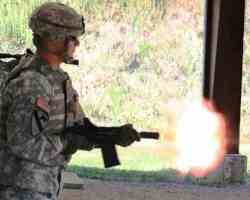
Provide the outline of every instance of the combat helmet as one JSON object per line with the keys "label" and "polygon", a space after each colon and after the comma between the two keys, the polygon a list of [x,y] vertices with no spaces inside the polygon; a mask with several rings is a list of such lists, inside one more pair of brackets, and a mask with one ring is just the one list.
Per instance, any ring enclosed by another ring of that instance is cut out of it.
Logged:
{"label": "combat helmet", "polygon": [[38,35],[43,38],[56,39],[64,39],[70,36],[78,37],[85,32],[85,27],[84,20],[83,16],[79,14],[72,8],[64,4],[55,2],[49,2],[43,4],[39,7],[34,10],[29,20],[29,26],[33,33]]}

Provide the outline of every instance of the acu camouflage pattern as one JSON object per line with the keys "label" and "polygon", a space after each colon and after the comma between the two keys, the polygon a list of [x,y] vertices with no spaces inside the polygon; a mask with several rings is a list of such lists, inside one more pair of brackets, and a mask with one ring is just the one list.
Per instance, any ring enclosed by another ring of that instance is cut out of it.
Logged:
{"label": "acu camouflage pattern", "polygon": [[[1,90],[2,87],[1,87],[6,80],[10,71],[9,68],[10,68],[9,64],[0,60],[0,92]],[[0,94],[1,96],[1,91]]]}
{"label": "acu camouflage pattern", "polygon": [[0,199],[3,200],[56,200],[57,198],[58,197],[54,197],[49,193],[41,193],[27,190],[23,190],[19,188],[12,187],[8,187],[6,188],[2,188],[2,191],[0,188]]}
{"label": "acu camouflage pattern", "polygon": [[[5,81],[8,75],[7,76],[8,72],[4,71],[1,70],[0,75],[0,89],[2,85]],[[0,93],[0,95],[1,95],[1,94]]]}
{"label": "acu camouflage pattern", "polygon": [[[0,148],[1,150],[2,139],[4,138],[3,131],[5,124],[4,126],[2,118],[3,116],[2,107],[3,99],[2,99],[4,95],[3,94],[3,89],[4,89],[9,78],[14,78],[19,72],[20,71],[24,69],[29,65],[31,60],[31,56],[27,54],[20,59],[19,66],[18,64],[14,66],[12,63],[8,62],[7,63],[3,62],[0,63],[0,102],[0,141]],[[15,63],[17,63],[16,61]]]}
{"label": "acu camouflage pattern", "polygon": [[29,26],[34,33],[44,38],[49,38],[53,40],[60,39],[64,39],[68,36],[73,36],[77,37],[81,35],[85,32],[84,18],[80,15],[73,9],[61,3],[50,2],[44,4],[36,9],[30,17]]}
{"label": "acu camouflage pattern", "polygon": [[[0,125],[0,133],[2,141],[5,143],[5,147],[0,153],[0,185],[7,185],[38,192],[56,194],[60,189],[60,181],[58,178],[61,172],[71,155],[64,155],[63,153],[67,147],[67,141],[62,134],[64,128],[72,125],[75,123],[82,123],[83,115],[78,100],[76,91],[73,89],[72,84],[67,73],[60,69],[56,70],[51,69],[44,61],[35,56],[32,56],[23,60],[21,65],[17,66],[10,74],[14,77],[3,90],[2,99]],[[43,98],[49,106],[48,113],[36,106],[36,102],[37,98]],[[37,113],[43,128],[41,132],[36,121],[35,113]]]}

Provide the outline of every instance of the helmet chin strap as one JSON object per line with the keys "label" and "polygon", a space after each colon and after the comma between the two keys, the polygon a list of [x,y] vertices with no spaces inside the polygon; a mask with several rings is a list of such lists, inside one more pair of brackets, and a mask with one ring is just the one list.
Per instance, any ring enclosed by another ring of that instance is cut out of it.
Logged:
{"label": "helmet chin strap", "polygon": [[69,53],[72,48],[75,48],[75,42],[71,40],[66,39],[65,41],[65,45],[63,58],[64,61],[63,62],[67,64],[78,65],[79,65],[79,60],[74,59],[72,56],[69,56]]}
{"label": "helmet chin strap", "polygon": [[64,57],[64,61],[62,61],[66,64],[78,65],[77,66],[79,65],[79,60],[75,59],[74,58],[69,56],[66,54]]}

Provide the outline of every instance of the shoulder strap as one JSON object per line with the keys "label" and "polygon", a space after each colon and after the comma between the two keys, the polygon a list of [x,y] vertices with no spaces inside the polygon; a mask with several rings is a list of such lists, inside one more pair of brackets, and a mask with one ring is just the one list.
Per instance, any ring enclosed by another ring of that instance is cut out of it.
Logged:
{"label": "shoulder strap", "polygon": [[35,56],[28,54],[27,54],[22,57],[21,58],[19,62],[9,74],[7,80],[5,84],[6,85],[12,80],[16,78],[24,71],[28,70],[35,57]]}

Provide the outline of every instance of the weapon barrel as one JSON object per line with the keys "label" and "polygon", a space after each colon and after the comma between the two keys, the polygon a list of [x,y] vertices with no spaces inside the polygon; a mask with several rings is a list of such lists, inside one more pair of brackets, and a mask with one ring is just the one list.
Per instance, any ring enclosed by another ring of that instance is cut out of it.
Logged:
{"label": "weapon barrel", "polygon": [[143,131],[145,132],[140,132],[141,138],[150,139],[154,139],[158,140],[160,136],[161,135],[157,132],[149,132]]}

